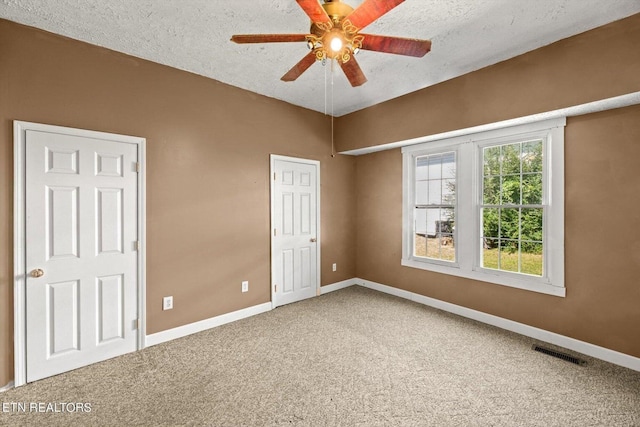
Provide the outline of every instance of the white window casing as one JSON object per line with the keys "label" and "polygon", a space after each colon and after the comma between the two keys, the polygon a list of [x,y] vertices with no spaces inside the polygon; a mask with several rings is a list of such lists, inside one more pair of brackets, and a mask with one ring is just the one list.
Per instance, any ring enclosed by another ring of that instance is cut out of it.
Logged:
{"label": "white window casing", "polygon": [[[402,149],[403,157],[403,246],[402,265],[516,288],[558,296],[565,297],[564,276],[564,135],[565,117],[517,126],[459,136],[406,147]],[[543,276],[537,276],[481,267],[481,221],[480,214],[482,174],[482,148],[489,146],[527,141],[532,139],[543,140]],[[413,256],[415,189],[415,162],[417,157],[452,151],[456,153],[456,177],[455,238],[456,262],[449,262]]]}

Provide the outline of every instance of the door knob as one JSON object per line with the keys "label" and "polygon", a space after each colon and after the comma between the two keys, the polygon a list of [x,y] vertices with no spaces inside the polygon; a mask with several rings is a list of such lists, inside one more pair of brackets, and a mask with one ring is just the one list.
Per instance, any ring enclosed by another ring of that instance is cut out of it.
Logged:
{"label": "door knob", "polygon": [[41,269],[35,269],[31,271],[31,276],[35,278],[38,278],[44,275],[44,271]]}
{"label": "door knob", "polygon": [[310,242],[316,242],[317,241],[316,238],[312,238],[311,237]]}

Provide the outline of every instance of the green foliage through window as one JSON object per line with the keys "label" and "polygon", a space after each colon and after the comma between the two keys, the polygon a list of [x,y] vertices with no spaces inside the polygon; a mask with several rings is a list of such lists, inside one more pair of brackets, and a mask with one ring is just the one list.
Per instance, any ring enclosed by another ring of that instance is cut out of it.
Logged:
{"label": "green foliage through window", "polygon": [[530,141],[491,146],[483,148],[482,204],[481,208],[483,257],[483,267],[542,276],[543,234],[543,141]]}

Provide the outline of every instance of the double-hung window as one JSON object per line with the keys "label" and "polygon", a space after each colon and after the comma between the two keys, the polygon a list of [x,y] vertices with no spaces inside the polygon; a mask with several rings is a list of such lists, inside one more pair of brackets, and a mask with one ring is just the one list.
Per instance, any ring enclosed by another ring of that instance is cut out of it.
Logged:
{"label": "double-hung window", "polygon": [[557,119],[436,140],[403,148],[403,265],[559,296],[565,296],[564,279],[564,119]]}

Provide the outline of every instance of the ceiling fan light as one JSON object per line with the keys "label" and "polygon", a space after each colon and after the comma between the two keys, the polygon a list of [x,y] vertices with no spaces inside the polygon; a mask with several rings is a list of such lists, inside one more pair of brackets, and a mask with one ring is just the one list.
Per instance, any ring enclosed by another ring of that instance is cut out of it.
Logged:
{"label": "ceiling fan light", "polygon": [[308,46],[309,50],[312,50],[314,47],[314,43],[310,40],[308,40],[307,43],[307,48]]}
{"label": "ceiling fan light", "polygon": [[330,46],[331,50],[335,52],[339,52],[342,48],[343,47],[343,43],[340,37],[333,37],[330,42]]}
{"label": "ceiling fan light", "polygon": [[359,47],[355,47],[354,49],[353,47],[352,53],[355,55],[359,53],[360,52],[360,48]]}

